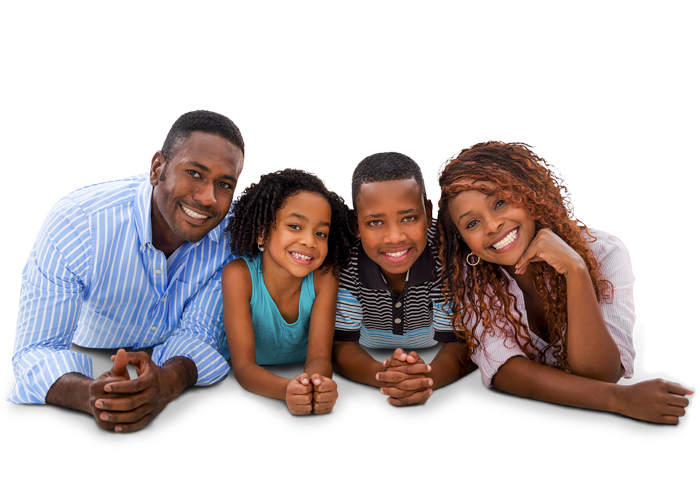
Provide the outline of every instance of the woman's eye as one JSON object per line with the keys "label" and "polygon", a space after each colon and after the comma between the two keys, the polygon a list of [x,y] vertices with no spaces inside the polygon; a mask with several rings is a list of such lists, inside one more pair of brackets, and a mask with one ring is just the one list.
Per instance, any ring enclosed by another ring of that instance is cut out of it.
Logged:
{"label": "woman's eye", "polygon": [[466,229],[470,229],[474,227],[476,227],[475,226],[477,222],[476,220],[470,220],[465,227]]}
{"label": "woman's eye", "polygon": [[408,216],[403,218],[403,221],[406,222],[412,222],[416,220],[417,220],[417,216],[413,215],[412,216]]}
{"label": "woman's eye", "polygon": [[381,225],[382,223],[382,221],[378,220],[374,220],[370,221],[366,224],[372,227],[377,227]]}
{"label": "woman's eye", "polygon": [[506,204],[505,200],[498,200],[495,204],[495,208],[499,208],[504,205]]}

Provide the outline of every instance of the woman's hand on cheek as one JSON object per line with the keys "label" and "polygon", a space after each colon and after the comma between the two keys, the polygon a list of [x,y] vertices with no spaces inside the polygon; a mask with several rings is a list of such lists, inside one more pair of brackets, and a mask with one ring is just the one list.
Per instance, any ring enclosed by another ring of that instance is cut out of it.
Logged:
{"label": "woman's hand on cheek", "polygon": [[530,263],[543,261],[550,265],[560,274],[566,275],[571,271],[576,269],[585,268],[585,263],[579,254],[550,229],[541,229],[536,235],[515,266],[515,274],[523,274]]}

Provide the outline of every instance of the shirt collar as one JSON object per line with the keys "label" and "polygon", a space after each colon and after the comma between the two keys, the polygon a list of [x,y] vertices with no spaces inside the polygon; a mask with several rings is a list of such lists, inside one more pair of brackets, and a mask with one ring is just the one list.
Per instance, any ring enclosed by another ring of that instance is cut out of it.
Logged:
{"label": "shirt collar", "polygon": [[[391,290],[381,272],[380,266],[370,258],[365,252],[360,241],[358,252],[358,275],[360,283],[366,288],[378,290]],[[407,274],[406,286],[414,286],[427,282],[436,280],[435,263],[430,244],[427,244],[423,252],[409,270]]]}
{"label": "shirt collar", "polygon": [[[152,246],[152,228],[151,221],[152,199],[153,188],[148,177],[139,186],[134,195],[134,215],[140,244],[139,248],[143,252],[148,246]],[[198,246],[207,238],[214,244],[218,244],[223,237],[225,228],[228,221],[228,214],[220,224],[209,232],[205,238],[191,245],[194,249]]]}

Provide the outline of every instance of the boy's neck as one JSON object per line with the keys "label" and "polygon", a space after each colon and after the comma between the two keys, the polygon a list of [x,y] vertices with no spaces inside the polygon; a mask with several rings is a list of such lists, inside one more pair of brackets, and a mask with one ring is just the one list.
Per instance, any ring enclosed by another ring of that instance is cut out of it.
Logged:
{"label": "boy's neck", "polygon": [[382,274],[386,282],[393,291],[397,294],[401,294],[404,288],[406,281],[407,272],[396,274],[387,273],[384,269],[380,268]]}

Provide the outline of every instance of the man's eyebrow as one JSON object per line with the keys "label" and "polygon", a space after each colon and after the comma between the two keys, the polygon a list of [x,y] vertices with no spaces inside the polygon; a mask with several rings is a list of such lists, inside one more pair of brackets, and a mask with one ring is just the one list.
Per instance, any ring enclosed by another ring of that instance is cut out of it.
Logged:
{"label": "man's eyebrow", "polygon": [[[196,161],[190,161],[189,164],[198,168],[203,171],[207,173],[211,173],[211,170],[206,166]],[[236,184],[238,180],[234,177],[230,175],[225,174],[220,177],[222,178],[230,181],[234,184]]]}

